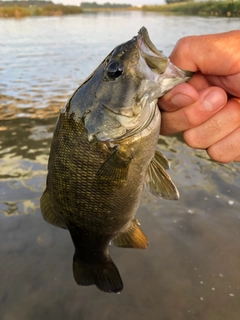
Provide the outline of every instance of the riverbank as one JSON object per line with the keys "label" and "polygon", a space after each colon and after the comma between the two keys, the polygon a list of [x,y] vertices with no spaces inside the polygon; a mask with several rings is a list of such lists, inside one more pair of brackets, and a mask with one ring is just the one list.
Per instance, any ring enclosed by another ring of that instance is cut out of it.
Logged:
{"label": "riverbank", "polygon": [[33,5],[25,6],[21,4],[21,2],[15,4],[9,5],[8,6],[6,2],[0,2],[0,18],[21,18],[31,16],[56,16],[78,14],[83,13],[83,11],[81,7],[77,6],[71,6],[59,4],[54,4],[50,2],[51,1],[47,2],[42,1],[42,3],[37,5]]}
{"label": "riverbank", "polygon": [[205,16],[240,17],[240,2],[218,1],[208,1],[206,2],[190,2],[178,3],[163,5],[150,5],[152,6],[144,5],[142,8],[143,11],[159,12],[163,13],[172,14],[186,15]]}
{"label": "riverbank", "polygon": [[194,2],[175,3],[163,5],[145,5],[141,7],[133,7],[133,6],[122,8],[83,8],[79,6],[72,6],[59,4],[55,4],[50,1],[36,0],[30,0],[28,1],[0,1],[0,18],[21,18],[29,16],[56,16],[78,14],[86,12],[111,11],[140,11],[159,12],[165,14],[187,15],[198,16],[240,17],[240,1],[236,2],[220,1]]}

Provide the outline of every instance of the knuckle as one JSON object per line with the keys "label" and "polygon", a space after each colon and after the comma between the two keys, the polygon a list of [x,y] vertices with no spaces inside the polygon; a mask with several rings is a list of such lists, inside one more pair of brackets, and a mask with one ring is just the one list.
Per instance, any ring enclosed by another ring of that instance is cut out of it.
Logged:
{"label": "knuckle", "polygon": [[186,130],[183,134],[183,137],[186,143],[189,147],[200,149],[204,149],[207,147],[204,144],[204,142],[201,137],[197,134],[196,134],[194,129],[188,129],[190,130]]}
{"label": "knuckle", "polygon": [[190,46],[192,42],[192,39],[196,37],[194,36],[187,36],[180,38],[177,42],[175,46],[171,55],[171,57],[173,53],[173,56],[179,56],[183,58],[179,60],[187,61],[191,61],[192,60]]}
{"label": "knuckle", "polygon": [[177,41],[177,42],[175,46],[175,48],[182,48],[180,49],[187,48],[189,45],[189,43],[191,36],[186,36],[181,38]]}
{"label": "knuckle", "polygon": [[183,108],[182,111],[183,118],[186,120],[184,120],[186,128],[187,129],[189,129],[197,126],[198,124],[199,126],[199,121],[198,121],[196,116],[195,116],[190,113],[188,108]]}
{"label": "knuckle", "polygon": [[222,119],[214,118],[212,118],[210,122],[209,120],[208,127],[206,129],[209,134],[213,133],[211,134],[215,135],[213,134],[220,132],[222,129]]}
{"label": "knuckle", "polygon": [[232,98],[231,101],[230,107],[231,106],[230,112],[229,112],[233,121],[236,122],[240,123],[240,99],[236,98]]}

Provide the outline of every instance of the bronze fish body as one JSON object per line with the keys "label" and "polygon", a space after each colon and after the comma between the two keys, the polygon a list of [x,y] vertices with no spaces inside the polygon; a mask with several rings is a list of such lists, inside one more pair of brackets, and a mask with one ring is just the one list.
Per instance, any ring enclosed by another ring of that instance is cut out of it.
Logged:
{"label": "bronze fish body", "polygon": [[101,290],[107,292],[121,292],[123,284],[117,268],[111,259],[107,249],[110,242],[119,247],[138,248],[147,248],[148,242],[135,217],[144,183],[154,195],[169,199],[178,199],[178,191],[165,170],[168,169],[168,161],[156,148],[159,136],[160,114],[157,104],[157,98],[178,84],[187,81],[191,75],[175,67],[150,41],[146,28],[142,27],[137,36],[127,42],[116,47],[92,74],[75,92],[61,112],[57,122],[51,147],[48,168],[47,185],[40,202],[43,216],[46,221],[56,226],[68,229],[75,247],[73,262],[73,272],[76,282],[80,285],[95,285]]}

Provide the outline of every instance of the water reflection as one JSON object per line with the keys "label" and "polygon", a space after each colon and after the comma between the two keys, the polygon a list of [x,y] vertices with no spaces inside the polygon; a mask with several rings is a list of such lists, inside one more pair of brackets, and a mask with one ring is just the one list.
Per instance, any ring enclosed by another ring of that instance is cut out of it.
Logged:
{"label": "water reflection", "polygon": [[[45,181],[47,160],[52,136],[57,116],[62,105],[61,99],[53,104],[49,104],[46,108],[38,108],[35,102],[31,100],[22,99],[4,95],[0,95],[0,129],[1,133],[0,162],[1,167],[0,176],[1,181],[0,206],[0,211],[6,215],[34,213],[39,206],[39,198],[44,187]],[[67,100],[67,95],[64,99]]]}
{"label": "water reflection", "polygon": [[111,247],[111,254],[121,273],[125,286],[122,295],[107,295],[94,288],[79,288],[74,282],[71,269],[73,249],[70,237],[66,231],[55,228],[42,220],[39,208],[39,199],[45,186],[46,168],[51,139],[57,116],[61,107],[85,77],[89,74],[114,46],[133,36],[142,25],[146,26],[158,47],[168,53],[178,38],[188,33],[215,32],[239,28],[239,20],[194,18],[190,17],[165,17],[154,14],[128,13],[127,17],[122,13],[109,13],[69,18],[29,18],[18,21],[12,19],[0,21],[1,58],[0,75],[0,237],[1,276],[0,297],[1,306],[0,315],[2,320],[54,319],[119,319],[184,320],[198,320],[207,319],[216,320],[239,320],[240,258],[239,254],[240,206],[239,164],[221,165],[210,161],[204,151],[194,151],[183,144],[180,136],[160,139],[162,150],[171,161],[171,175],[179,189],[181,197],[176,203],[156,199],[145,192],[137,215],[150,242],[149,248],[144,251],[122,249]]}

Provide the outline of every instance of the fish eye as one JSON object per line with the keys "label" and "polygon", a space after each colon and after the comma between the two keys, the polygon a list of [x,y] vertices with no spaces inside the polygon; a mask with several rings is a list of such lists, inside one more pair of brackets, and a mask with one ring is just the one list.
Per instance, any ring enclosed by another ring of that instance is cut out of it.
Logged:
{"label": "fish eye", "polygon": [[107,76],[111,79],[115,80],[117,78],[122,75],[124,67],[123,63],[118,61],[113,61],[111,62],[110,62],[106,69]]}

